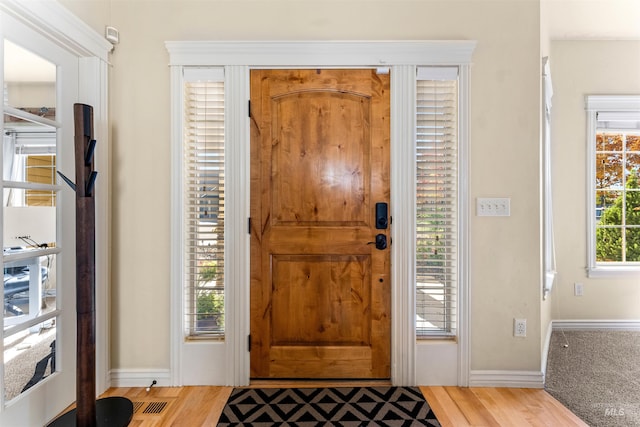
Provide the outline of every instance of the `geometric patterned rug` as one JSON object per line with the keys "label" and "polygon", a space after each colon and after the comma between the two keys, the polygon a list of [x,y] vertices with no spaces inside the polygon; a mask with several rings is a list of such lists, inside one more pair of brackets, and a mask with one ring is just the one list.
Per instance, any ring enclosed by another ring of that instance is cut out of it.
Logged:
{"label": "geometric patterned rug", "polygon": [[341,387],[339,388],[266,388],[262,389],[248,388],[237,388],[233,390],[219,419],[218,426],[297,426],[301,427],[332,426],[441,426],[418,388],[412,387]]}

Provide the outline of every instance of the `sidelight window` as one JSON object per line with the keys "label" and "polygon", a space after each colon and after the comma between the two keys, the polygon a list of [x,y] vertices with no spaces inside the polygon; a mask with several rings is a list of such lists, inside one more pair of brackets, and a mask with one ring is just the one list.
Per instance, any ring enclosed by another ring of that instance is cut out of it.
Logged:
{"label": "sidelight window", "polygon": [[225,328],[224,307],[224,250],[225,152],[224,147],[225,137],[224,74],[222,69],[194,69],[184,68],[184,154],[183,177],[185,247],[184,260],[184,294],[185,332],[188,337],[223,337]]}
{"label": "sidelight window", "polygon": [[456,336],[457,312],[457,272],[458,208],[457,199],[458,171],[457,164],[458,94],[457,67],[426,67],[418,69],[416,88],[416,314],[416,331],[419,338]]}

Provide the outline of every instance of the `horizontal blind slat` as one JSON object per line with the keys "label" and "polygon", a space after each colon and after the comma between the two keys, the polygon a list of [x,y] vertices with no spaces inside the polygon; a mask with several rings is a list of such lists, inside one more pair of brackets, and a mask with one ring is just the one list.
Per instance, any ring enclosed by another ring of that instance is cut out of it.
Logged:
{"label": "horizontal blind slat", "polygon": [[183,170],[184,186],[185,248],[184,252],[185,260],[184,294],[185,330],[188,336],[205,336],[212,335],[218,337],[224,335],[224,212],[225,128],[224,81],[198,81],[185,83],[184,110],[184,166]]}
{"label": "horizontal blind slat", "polygon": [[416,314],[416,328],[418,336],[432,336],[455,335],[456,330],[457,282],[456,272],[457,258],[457,80],[417,80],[416,127]]}

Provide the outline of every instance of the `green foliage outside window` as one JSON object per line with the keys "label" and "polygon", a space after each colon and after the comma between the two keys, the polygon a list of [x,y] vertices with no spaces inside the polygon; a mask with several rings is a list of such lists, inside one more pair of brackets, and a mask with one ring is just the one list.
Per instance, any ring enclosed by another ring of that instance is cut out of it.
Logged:
{"label": "green foliage outside window", "polygon": [[[596,261],[601,262],[636,262],[640,261],[640,228],[628,227],[623,231],[623,206],[625,207],[624,222],[627,226],[640,226],[640,191],[637,174],[634,170],[629,176],[626,183],[626,191],[621,193],[603,212],[596,230]],[[625,250],[625,257],[622,256],[623,246]]]}
{"label": "green foliage outside window", "polygon": [[[197,292],[196,308],[198,324],[199,327],[214,327],[224,328],[224,291],[221,289],[214,289],[200,288]],[[208,261],[200,268],[199,277],[199,286],[205,285],[213,281],[218,279],[217,265],[215,261]]]}

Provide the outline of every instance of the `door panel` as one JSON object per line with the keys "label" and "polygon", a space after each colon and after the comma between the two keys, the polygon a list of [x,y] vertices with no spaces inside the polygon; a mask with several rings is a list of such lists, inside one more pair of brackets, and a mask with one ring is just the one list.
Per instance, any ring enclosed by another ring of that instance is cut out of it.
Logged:
{"label": "door panel", "polygon": [[[49,207],[35,206],[29,197],[34,180],[27,169],[34,157],[23,153],[45,156],[48,160],[47,175],[55,178],[55,170],[72,171],[74,164],[74,138],[73,103],[78,102],[79,58],[21,20],[0,11],[0,54],[4,62],[3,82],[6,91],[2,132],[13,135],[15,147],[4,154],[13,156],[14,172],[4,176],[3,187],[6,198],[3,210],[3,259],[5,279],[4,291],[0,291],[5,303],[9,302],[15,311],[5,311],[3,318],[4,341],[2,362],[0,366],[0,425],[42,425],[75,400],[76,369],[75,256],[75,194],[66,188],[62,189],[49,180],[37,183],[49,202]],[[14,292],[6,283],[22,284],[28,287],[28,292]],[[31,242],[19,241],[18,236],[29,234]],[[25,73],[24,63],[31,64],[32,73]]]}
{"label": "door panel", "polygon": [[[370,342],[370,268],[370,257],[365,255],[353,256],[273,255],[272,324],[272,344],[276,346],[296,345],[302,342],[312,345],[357,345]],[[291,318],[305,320],[302,322],[290,322]]]}
{"label": "door panel", "polygon": [[379,250],[372,243],[377,233],[388,235],[388,229],[375,230],[375,202],[389,202],[389,75],[376,75],[374,70],[254,70],[251,74],[251,115],[252,121],[251,162],[251,331],[252,337],[251,376],[255,378],[388,378],[390,374],[390,312],[389,249]]}
{"label": "door panel", "polygon": [[[277,135],[277,143],[271,148],[273,189],[273,225],[290,225],[294,226],[309,225],[366,225],[369,200],[365,200],[366,190],[369,186],[369,131],[364,120],[370,110],[370,100],[357,95],[318,91],[288,94],[274,99],[272,104],[273,124],[284,127],[272,129]],[[297,112],[307,112],[300,117]]]}

